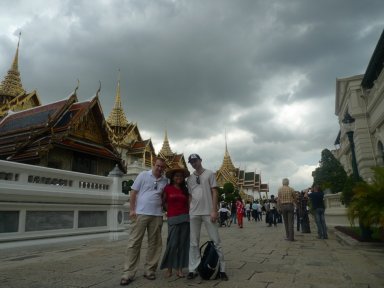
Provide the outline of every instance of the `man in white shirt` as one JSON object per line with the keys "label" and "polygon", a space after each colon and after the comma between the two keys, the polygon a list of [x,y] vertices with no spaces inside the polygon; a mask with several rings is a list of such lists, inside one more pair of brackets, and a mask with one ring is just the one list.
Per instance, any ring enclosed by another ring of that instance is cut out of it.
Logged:
{"label": "man in white shirt", "polygon": [[163,220],[162,211],[162,197],[163,189],[168,182],[167,178],[162,175],[165,169],[165,159],[157,158],[152,170],[141,172],[136,178],[131,188],[130,197],[130,208],[131,230],[127,247],[123,274],[120,283],[123,286],[129,285],[133,280],[137,271],[140,258],[140,251],[143,238],[146,231],[148,232],[148,247],[145,266],[144,264],[144,277],[151,281],[156,279],[155,273],[161,256],[162,244],[161,232]]}
{"label": "man in white shirt", "polygon": [[187,279],[192,279],[197,276],[196,270],[200,264],[201,258],[199,247],[200,245],[200,234],[202,222],[205,225],[209,238],[213,241],[219,257],[220,263],[220,271],[219,276],[221,280],[227,281],[228,279],[227,275],[225,272],[225,265],[223,252],[216,222],[218,218],[217,206],[217,197],[218,193],[215,175],[212,171],[203,168],[201,164],[202,160],[198,154],[191,154],[188,159],[188,161],[195,170],[187,179],[187,183],[190,195],[190,241],[189,264],[189,271]]}

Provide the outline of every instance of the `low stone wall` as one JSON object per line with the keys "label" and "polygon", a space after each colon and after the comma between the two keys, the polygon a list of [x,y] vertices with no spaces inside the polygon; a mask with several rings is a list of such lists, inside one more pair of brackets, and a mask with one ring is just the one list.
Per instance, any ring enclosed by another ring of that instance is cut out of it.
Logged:
{"label": "low stone wall", "polygon": [[128,196],[122,193],[121,185],[123,173],[116,168],[106,177],[55,169],[0,160],[0,243],[16,241],[63,237],[79,235],[93,235],[99,233],[109,233],[112,240],[117,238],[118,233],[125,230],[125,220],[127,213],[125,206]]}
{"label": "low stone wall", "polygon": [[343,205],[340,199],[341,199],[341,192],[334,194],[326,194],[324,198],[325,206],[326,206],[325,213],[326,222],[327,226],[333,227],[336,226],[350,226],[350,221],[348,220],[347,213],[347,209],[344,204]]}

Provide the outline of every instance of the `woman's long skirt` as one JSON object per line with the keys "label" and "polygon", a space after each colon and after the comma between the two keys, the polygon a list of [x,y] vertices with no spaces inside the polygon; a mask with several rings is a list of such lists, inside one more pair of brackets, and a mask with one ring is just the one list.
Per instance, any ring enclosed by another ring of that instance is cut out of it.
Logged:
{"label": "woman's long skirt", "polygon": [[188,267],[189,257],[190,235],[190,222],[182,222],[182,223],[171,225],[168,224],[168,235],[166,248],[163,256],[161,264],[160,269],[169,268],[179,269]]}

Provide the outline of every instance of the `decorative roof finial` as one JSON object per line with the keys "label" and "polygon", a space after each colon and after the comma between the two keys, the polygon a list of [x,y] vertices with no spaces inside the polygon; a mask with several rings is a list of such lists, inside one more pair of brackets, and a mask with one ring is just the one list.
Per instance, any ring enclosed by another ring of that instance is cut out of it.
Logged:
{"label": "decorative roof finial", "polygon": [[99,94],[101,90],[101,82],[99,79],[99,87],[96,93],[96,97],[99,97]]}
{"label": "decorative roof finial", "polygon": [[225,153],[228,154],[227,143],[227,137],[226,128],[225,130]]}
{"label": "decorative roof finial", "polygon": [[75,89],[73,94],[76,95],[77,95],[77,91],[79,88],[80,82],[78,78],[77,80],[77,85]]}
{"label": "decorative roof finial", "polygon": [[12,70],[13,70],[17,71],[18,69],[18,61],[19,47],[21,36],[21,30],[19,33],[17,48],[15,56],[13,62],[12,66]]}

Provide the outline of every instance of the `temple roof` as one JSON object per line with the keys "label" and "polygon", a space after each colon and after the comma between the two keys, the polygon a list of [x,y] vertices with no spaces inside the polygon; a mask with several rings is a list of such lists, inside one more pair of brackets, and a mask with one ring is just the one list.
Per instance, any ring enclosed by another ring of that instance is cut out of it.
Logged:
{"label": "temple roof", "polygon": [[15,97],[9,101],[3,104],[0,103],[0,118],[5,116],[9,111],[13,111],[14,112],[26,109],[25,107],[30,108],[42,105],[38,95],[36,91],[35,90],[30,93],[27,94],[25,93]]}
{"label": "temple roof", "polygon": [[127,153],[128,154],[134,154],[143,153],[146,151],[144,150],[150,149],[151,151],[155,151],[154,150],[151,139],[147,139],[147,140],[138,141],[134,141],[134,142],[130,147],[130,148]]}
{"label": "temple roof", "polygon": [[255,172],[248,172],[241,170],[239,172],[238,180],[241,185],[248,186],[259,186],[260,182],[260,174],[259,174]]}
{"label": "temple roof", "polygon": [[72,102],[74,100],[70,98],[65,100],[58,101],[50,104],[36,107],[9,114],[0,121],[0,135],[9,134],[19,134],[20,132],[33,130],[36,131],[36,129],[43,129],[49,125],[48,121],[50,122],[58,116],[58,114],[62,113],[65,106]]}
{"label": "temple roof", "polygon": [[266,184],[264,183],[260,185],[260,192],[269,192],[269,184]]}
{"label": "temple roof", "polygon": [[16,52],[11,67],[8,71],[7,75],[5,77],[0,86],[0,101],[2,97],[13,98],[20,95],[20,94],[24,94],[26,93],[22,86],[20,75],[18,68],[18,57],[19,51],[20,37],[19,35],[19,40],[17,46]]}
{"label": "temple roof", "polygon": [[[41,152],[46,152],[55,147],[60,147],[70,150],[77,151],[103,158],[111,159],[117,162],[122,166],[120,162],[120,158],[117,152],[110,142],[104,125],[105,121],[100,105],[98,97],[95,97],[89,101],[77,102],[77,96],[73,94],[66,99],[45,105],[9,114],[0,121],[0,158],[16,161],[25,161],[40,157]],[[88,137],[83,132],[89,130]],[[95,132],[99,134],[99,137],[94,136]]]}
{"label": "temple roof", "polygon": [[363,88],[367,88],[368,89],[373,87],[374,82],[378,77],[380,74],[383,68],[384,64],[384,30],[383,30],[369,63],[365,73],[361,84]]}

